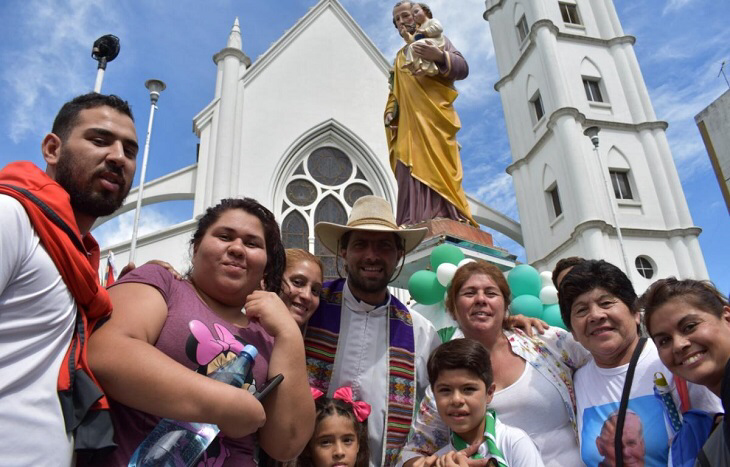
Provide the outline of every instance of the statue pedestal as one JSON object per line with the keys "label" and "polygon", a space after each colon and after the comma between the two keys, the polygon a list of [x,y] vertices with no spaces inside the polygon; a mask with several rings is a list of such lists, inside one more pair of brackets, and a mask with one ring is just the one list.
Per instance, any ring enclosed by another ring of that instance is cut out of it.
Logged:
{"label": "statue pedestal", "polygon": [[406,301],[408,296],[407,288],[408,280],[413,273],[419,270],[431,269],[430,256],[434,248],[444,243],[450,243],[460,248],[467,258],[481,259],[497,265],[501,270],[506,271],[512,269],[516,263],[516,256],[501,248],[493,245],[491,234],[465,223],[455,221],[450,219],[438,218],[414,225],[413,227],[428,227],[428,234],[420,245],[406,256],[402,272],[390,285],[397,288],[405,289]]}

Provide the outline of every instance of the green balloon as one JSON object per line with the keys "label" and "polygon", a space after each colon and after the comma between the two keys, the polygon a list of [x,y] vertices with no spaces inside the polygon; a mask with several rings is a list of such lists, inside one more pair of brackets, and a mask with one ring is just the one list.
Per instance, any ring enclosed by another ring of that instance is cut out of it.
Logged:
{"label": "green balloon", "polygon": [[441,264],[446,263],[450,263],[456,265],[466,257],[459,247],[447,243],[443,243],[432,250],[430,257],[431,267],[433,271],[436,271]]}
{"label": "green balloon", "polygon": [[560,308],[558,304],[552,304],[550,305],[545,305],[544,307],[542,319],[546,322],[551,326],[555,326],[567,330],[567,327],[563,321],[561,315]]}
{"label": "green balloon", "polygon": [[542,285],[539,273],[536,269],[529,265],[525,264],[518,265],[510,271],[507,277],[507,281],[511,291],[512,297],[518,297],[522,295],[529,295],[539,297],[540,290]]}
{"label": "green balloon", "polygon": [[543,313],[543,306],[539,298],[533,295],[521,295],[516,297],[511,301],[510,308],[512,315],[523,315],[528,317],[541,318]]}
{"label": "green balloon", "polygon": [[438,281],[436,273],[432,271],[421,270],[415,272],[410,278],[408,282],[408,289],[413,299],[422,304],[427,305],[432,305],[443,300],[445,289]]}

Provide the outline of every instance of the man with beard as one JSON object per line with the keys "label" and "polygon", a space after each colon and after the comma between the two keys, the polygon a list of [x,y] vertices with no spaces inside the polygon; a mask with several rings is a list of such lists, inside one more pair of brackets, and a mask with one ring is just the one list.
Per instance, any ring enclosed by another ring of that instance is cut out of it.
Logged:
{"label": "man with beard", "polygon": [[340,387],[351,386],[356,398],[371,404],[372,410],[367,422],[370,452],[370,466],[394,465],[396,456],[405,442],[417,402],[429,384],[426,369],[427,358],[440,341],[431,323],[416,312],[411,311],[387,291],[387,286],[393,280],[399,262],[422,241],[428,229],[398,229],[391,207],[385,199],[375,196],[363,196],[355,202],[346,226],[322,221],[315,226],[315,233],[325,247],[342,258],[345,265],[346,278],[324,283],[319,307],[309,321],[305,333],[305,344],[310,385],[331,396]]}
{"label": "man with beard", "polygon": [[55,119],[51,132],[42,140],[41,151],[47,165],[45,173],[30,162],[13,162],[0,171],[0,354],[0,423],[5,428],[0,440],[0,465],[71,465],[75,449],[79,454],[113,446],[108,404],[86,363],[86,341],[95,324],[111,312],[109,297],[98,282],[99,247],[89,232],[97,217],[111,214],[120,207],[131,186],[135,170],[138,145],[132,114],[128,104],[117,97],[93,93],[80,96],[64,104]]}

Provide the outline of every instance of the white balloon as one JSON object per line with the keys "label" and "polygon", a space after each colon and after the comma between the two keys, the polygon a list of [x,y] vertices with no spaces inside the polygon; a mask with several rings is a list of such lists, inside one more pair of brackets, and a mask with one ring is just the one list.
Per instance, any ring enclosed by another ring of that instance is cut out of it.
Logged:
{"label": "white balloon", "polygon": [[543,287],[539,293],[539,297],[541,301],[544,305],[548,305],[557,304],[559,300],[558,299],[558,291],[554,286],[550,285],[549,286]]}
{"label": "white balloon", "polygon": [[540,273],[541,282],[543,288],[549,286],[553,285],[552,280],[552,272],[550,271],[544,271]]}
{"label": "white balloon", "polygon": [[465,258],[458,263],[458,267],[464,266],[466,264],[473,262],[475,262],[475,260],[471,258]]}
{"label": "white balloon", "polygon": [[457,269],[457,266],[451,263],[443,263],[438,266],[436,273],[437,279],[442,286],[447,287],[454,275]]}

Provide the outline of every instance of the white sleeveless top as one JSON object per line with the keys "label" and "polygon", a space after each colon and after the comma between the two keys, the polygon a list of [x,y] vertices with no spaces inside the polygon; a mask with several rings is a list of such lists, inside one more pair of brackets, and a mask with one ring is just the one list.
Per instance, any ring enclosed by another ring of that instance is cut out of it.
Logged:
{"label": "white sleeveless top", "polygon": [[554,386],[531,365],[527,361],[522,375],[511,385],[496,392],[489,406],[495,410],[500,420],[507,424],[520,428],[526,432],[537,446],[546,467],[566,467],[583,465],[573,429],[560,394]]}

